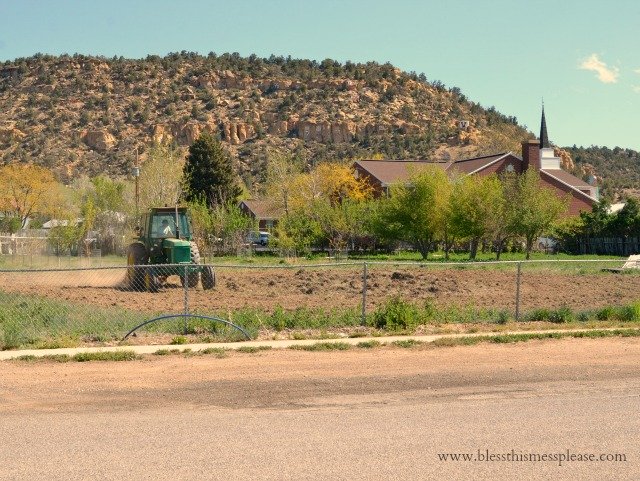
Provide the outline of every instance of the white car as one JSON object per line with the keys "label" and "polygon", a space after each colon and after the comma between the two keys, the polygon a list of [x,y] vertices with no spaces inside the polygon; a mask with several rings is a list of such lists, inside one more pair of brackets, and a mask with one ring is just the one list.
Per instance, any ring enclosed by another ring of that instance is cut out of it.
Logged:
{"label": "white car", "polygon": [[250,232],[246,241],[251,244],[255,244],[263,246],[268,246],[269,240],[271,234],[263,231],[257,232]]}

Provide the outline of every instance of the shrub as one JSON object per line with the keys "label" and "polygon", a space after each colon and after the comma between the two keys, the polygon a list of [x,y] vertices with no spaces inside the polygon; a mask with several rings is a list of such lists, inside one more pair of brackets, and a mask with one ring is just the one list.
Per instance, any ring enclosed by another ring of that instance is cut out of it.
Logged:
{"label": "shrub", "polygon": [[545,308],[538,308],[540,309],[535,309],[529,313],[525,316],[525,320],[530,322],[537,321],[547,321],[550,319],[551,315],[550,311]]}
{"label": "shrub", "polygon": [[402,330],[414,328],[419,322],[419,311],[414,305],[405,301],[398,296],[394,296],[383,305],[377,308],[373,315],[373,322],[375,327],[379,329],[396,330]]}
{"label": "shrub", "polygon": [[549,313],[549,321],[556,323],[562,323],[571,322],[574,317],[572,310],[567,305]]}
{"label": "shrub", "polygon": [[616,316],[620,320],[626,322],[635,322],[640,321],[640,302],[637,302],[630,305],[624,306],[617,309]]}
{"label": "shrub", "polygon": [[499,324],[505,324],[509,321],[511,317],[511,313],[510,312],[505,310],[502,310],[498,312],[497,321],[495,321]]}
{"label": "shrub", "polygon": [[601,321],[607,321],[613,319],[615,316],[615,309],[611,306],[605,306],[597,311],[596,314],[596,318]]}

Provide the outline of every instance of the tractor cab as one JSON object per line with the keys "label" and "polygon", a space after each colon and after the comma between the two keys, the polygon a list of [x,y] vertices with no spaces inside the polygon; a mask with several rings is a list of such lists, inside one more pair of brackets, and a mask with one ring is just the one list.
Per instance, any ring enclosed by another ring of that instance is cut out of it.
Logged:
{"label": "tractor cab", "polygon": [[155,208],[144,214],[141,221],[139,237],[147,239],[162,239],[169,238],[180,239],[190,241],[192,237],[189,219],[186,208],[182,207],[177,209],[177,220],[176,217],[176,208]]}
{"label": "tractor cab", "polygon": [[145,245],[148,251],[150,263],[157,264],[179,264],[192,262],[191,244],[192,234],[190,226],[190,221],[186,207],[176,208],[168,207],[164,208],[153,208],[143,215],[137,238]]}

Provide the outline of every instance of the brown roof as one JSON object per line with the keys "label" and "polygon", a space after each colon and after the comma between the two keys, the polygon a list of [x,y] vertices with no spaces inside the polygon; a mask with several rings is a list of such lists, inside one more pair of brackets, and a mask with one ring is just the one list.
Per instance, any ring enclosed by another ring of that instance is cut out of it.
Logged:
{"label": "brown roof", "polygon": [[272,200],[266,199],[250,199],[241,201],[241,204],[245,204],[248,210],[250,210],[257,219],[270,220],[276,220],[282,217],[283,209],[276,205]]}
{"label": "brown roof", "polygon": [[540,172],[558,180],[566,185],[572,190],[589,199],[594,203],[598,200],[583,191],[584,190],[594,188],[586,182],[565,171],[556,169],[545,169],[540,171]]}
{"label": "brown roof", "polygon": [[356,161],[355,164],[359,166],[381,182],[383,187],[395,182],[408,180],[412,173],[416,170],[430,165],[438,167],[448,171],[456,170],[462,173],[469,174],[483,168],[508,155],[508,153],[497,154],[460,160],[452,162],[435,162],[424,160],[364,160]]}
{"label": "brown roof", "polygon": [[587,182],[563,170],[555,169],[544,169],[545,172],[551,175],[561,181],[572,186],[580,189],[583,188],[587,188],[589,189],[593,187]]}
{"label": "brown roof", "polygon": [[433,162],[422,160],[362,160],[354,162],[364,170],[381,182],[384,187],[398,181],[408,180],[412,174],[416,171],[431,165],[446,169],[448,164],[443,162]]}
{"label": "brown roof", "polygon": [[486,167],[499,160],[510,153],[500,153],[497,154],[460,160],[453,162],[447,170],[458,170],[459,172],[469,174]]}

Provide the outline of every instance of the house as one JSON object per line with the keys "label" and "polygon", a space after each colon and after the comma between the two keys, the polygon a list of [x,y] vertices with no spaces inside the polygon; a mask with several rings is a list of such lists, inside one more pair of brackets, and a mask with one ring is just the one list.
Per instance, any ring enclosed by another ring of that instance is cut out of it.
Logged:
{"label": "house", "polygon": [[465,175],[489,175],[494,173],[513,172],[520,174],[531,168],[539,172],[542,183],[556,192],[560,197],[570,196],[568,215],[573,216],[577,215],[582,211],[590,211],[599,198],[598,188],[562,169],[559,158],[555,156],[554,149],[549,145],[545,117],[543,108],[541,122],[540,140],[522,141],[522,155],[518,156],[511,152],[501,153],[447,162],[434,162],[422,160],[366,160],[356,161],[353,165],[356,177],[367,178],[376,196],[387,195],[390,184],[407,180],[415,172],[426,166],[435,166],[449,172],[457,171]]}
{"label": "house", "polygon": [[268,231],[274,228],[278,220],[283,215],[283,209],[276,205],[272,200],[266,199],[250,199],[248,200],[244,200],[239,203],[239,207],[242,212],[258,222],[258,226],[259,230]]}

